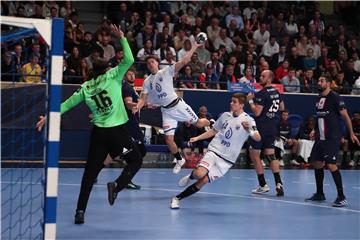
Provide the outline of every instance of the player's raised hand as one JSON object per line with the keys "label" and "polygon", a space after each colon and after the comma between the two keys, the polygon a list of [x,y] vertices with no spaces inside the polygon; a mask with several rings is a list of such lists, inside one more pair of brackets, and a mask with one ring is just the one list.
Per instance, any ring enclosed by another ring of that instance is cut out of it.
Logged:
{"label": "player's raised hand", "polygon": [[249,101],[253,99],[254,98],[254,94],[252,93],[248,93],[246,97],[246,100]]}
{"label": "player's raised hand", "polygon": [[250,131],[250,123],[249,122],[245,122],[245,121],[241,123],[244,128],[246,131]]}
{"label": "player's raised hand", "polygon": [[110,27],[111,31],[116,37],[120,38],[124,38],[124,34],[119,27],[118,28],[115,24],[111,24]]}
{"label": "player's raised hand", "polygon": [[36,125],[37,130],[40,132],[42,129],[46,121],[46,117],[42,116],[39,116],[39,120]]}
{"label": "player's raised hand", "polygon": [[198,138],[196,137],[192,137],[191,139],[190,137],[189,143],[193,143],[198,141]]}

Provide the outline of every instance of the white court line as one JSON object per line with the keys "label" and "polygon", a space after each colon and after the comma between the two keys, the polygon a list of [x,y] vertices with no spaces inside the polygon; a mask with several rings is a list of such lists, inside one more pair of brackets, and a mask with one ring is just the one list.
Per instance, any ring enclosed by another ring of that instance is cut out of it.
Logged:
{"label": "white court line", "polygon": [[[326,208],[334,210],[338,210],[347,212],[351,212],[360,213],[360,210],[351,209],[345,208],[337,208],[330,206],[314,204],[303,202],[287,201],[289,200],[273,199],[267,198],[254,196],[238,195],[233,194],[217,193],[206,192],[200,191],[199,194],[218,196],[230,197],[239,198],[252,199],[268,201],[285,203],[297,205],[308,206],[323,208]],[[172,189],[152,188],[151,188],[143,187],[140,189],[145,190],[156,191],[173,192],[179,193],[179,190]],[[70,183],[59,183],[59,185],[64,186],[80,186],[80,184]],[[41,183],[21,182],[17,182],[12,184],[37,184],[39,185]],[[106,187],[106,184],[95,184],[94,187]],[[8,184],[13,182],[8,182],[4,181],[0,183],[6,183]]]}

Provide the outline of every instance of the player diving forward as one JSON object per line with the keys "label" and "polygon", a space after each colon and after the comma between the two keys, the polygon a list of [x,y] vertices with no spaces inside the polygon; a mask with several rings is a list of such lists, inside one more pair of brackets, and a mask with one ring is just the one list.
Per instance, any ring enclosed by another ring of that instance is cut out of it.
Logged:
{"label": "player diving forward", "polygon": [[243,145],[249,136],[256,141],[260,141],[261,139],[259,132],[257,130],[255,121],[243,110],[246,100],[246,96],[242,94],[237,93],[232,96],[230,104],[230,112],[224,112],[214,124],[212,129],[196,137],[190,139],[190,142],[194,142],[215,136],[208,146],[208,151],[198,165],[196,169],[189,174],[180,179],[179,184],[180,188],[186,186],[192,179],[196,179],[197,181],[182,192],[176,196],[172,198],[170,207],[173,209],[178,209],[179,207],[180,200],[193,194],[200,190],[205,185],[209,182],[216,180],[225,175],[229,169],[233,166],[236,160],[239,155]]}

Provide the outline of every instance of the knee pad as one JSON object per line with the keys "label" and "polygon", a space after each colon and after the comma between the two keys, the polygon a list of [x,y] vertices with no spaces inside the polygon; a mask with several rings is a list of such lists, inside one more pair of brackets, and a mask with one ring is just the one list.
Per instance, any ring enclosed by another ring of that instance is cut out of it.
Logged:
{"label": "knee pad", "polygon": [[268,161],[269,163],[274,160],[276,160],[275,154],[269,154],[271,155],[266,155],[264,156],[264,160]]}

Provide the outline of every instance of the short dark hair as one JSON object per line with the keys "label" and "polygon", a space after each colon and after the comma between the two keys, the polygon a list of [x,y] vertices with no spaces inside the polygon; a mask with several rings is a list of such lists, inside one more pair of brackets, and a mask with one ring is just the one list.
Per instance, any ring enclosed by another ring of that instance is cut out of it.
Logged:
{"label": "short dark hair", "polygon": [[156,55],[148,55],[147,57],[146,55],[145,62],[146,62],[150,59],[155,59],[159,64],[160,62],[160,60],[158,56]]}
{"label": "short dark hair", "polygon": [[240,104],[245,104],[246,102],[246,98],[245,94],[240,93],[236,93],[232,95],[232,99],[233,98],[239,99],[238,100]]}

